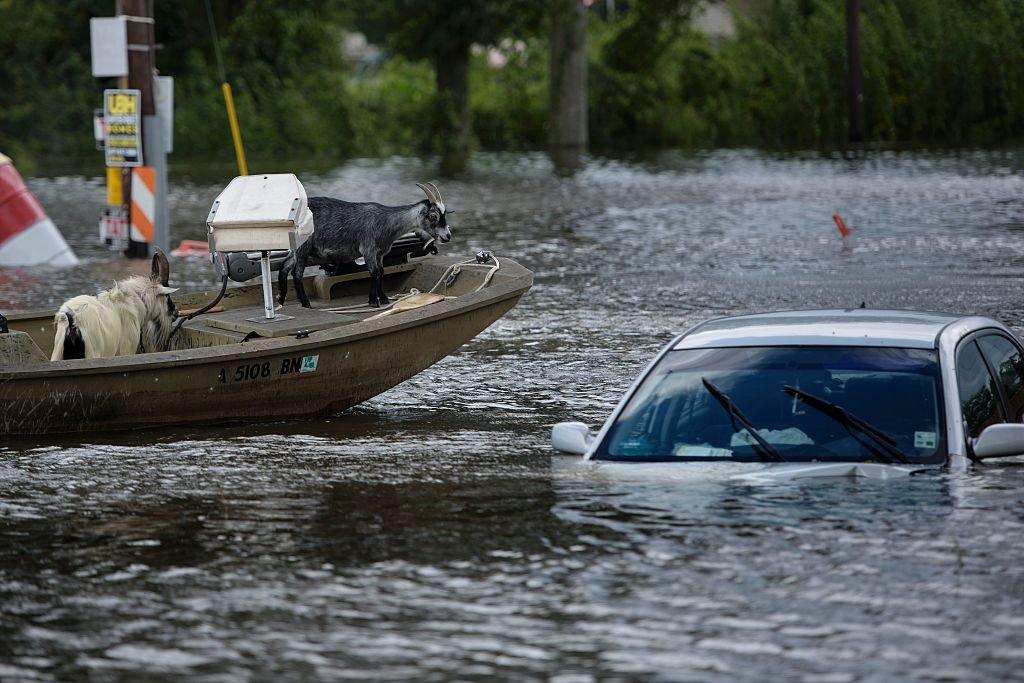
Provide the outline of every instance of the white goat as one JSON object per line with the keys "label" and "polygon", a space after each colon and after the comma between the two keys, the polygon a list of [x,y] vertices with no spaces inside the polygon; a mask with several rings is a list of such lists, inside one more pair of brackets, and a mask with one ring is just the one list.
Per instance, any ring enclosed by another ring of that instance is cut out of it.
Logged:
{"label": "white goat", "polygon": [[150,278],[136,276],[114,283],[113,287],[95,296],[84,295],[71,298],[62,305],[55,317],[55,338],[51,360],[124,356],[142,352],[161,351],[165,349],[174,319],[177,314],[175,306],[169,295],[178,290],[167,286],[169,278],[169,264],[163,252],[158,250],[153,259]]}

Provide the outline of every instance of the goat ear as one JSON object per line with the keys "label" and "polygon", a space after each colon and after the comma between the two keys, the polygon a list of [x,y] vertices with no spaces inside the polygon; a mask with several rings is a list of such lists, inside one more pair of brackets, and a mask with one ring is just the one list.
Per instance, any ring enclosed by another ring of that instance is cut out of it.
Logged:
{"label": "goat ear", "polygon": [[155,282],[158,282],[165,287],[169,284],[169,263],[163,251],[158,248],[154,254],[152,261],[151,275],[150,279]]}
{"label": "goat ear", "polygon": [[158,289],[158,294],[169,295],[179,291],[180,288],[172,288],[165,286],[160,286]]}

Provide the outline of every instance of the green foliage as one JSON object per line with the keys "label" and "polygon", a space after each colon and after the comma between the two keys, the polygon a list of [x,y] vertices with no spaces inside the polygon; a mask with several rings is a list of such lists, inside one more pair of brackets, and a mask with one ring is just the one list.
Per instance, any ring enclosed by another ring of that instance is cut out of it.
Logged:
{"label": "green foliage", "polygon": [[343,0],[342,5],[347,8],[354,25],[372,40],[385,44],[393,51],[412,59],[426,59],[434,61],[465,52],[473,43],[493,44],[509,36],[519,37],[537,29],[548,6],[547,0],[387,0]]}
{"label": "green foliage", "polygon": [[419,0],[346,0],[343,4],[349,11],[355,26],[366,33],[370,39],[386,45],[394,52],[408,58],[429,60],[435,70],[437,89],[432,115],[423,122],[440,149],[443,170],[450,172],[462,171],[467,163],[473,117],[470,111],[470,49],[473,44],[491,45],[508,36],[518,37],[537,29],[548,5],[548,0],[433,0],[426,2]]}
{"label": "green foliage", "polygon": [[[340,50],[341,30],[335,22],[337,17],[316,0],[294,0],[286,4],[272,0],[254,0],[244,3],[212,2],[228,81],[230,82],[247,152],[256,159],[273,160],[297,156],[308,157],[342,158],[354,153],[349,75]],[[233,154],[208,23],[202,0],[156,4],[167,14],[157,13],[158,40],[183,49],[163,50],[157,58],[160,68],[176,76],[176,143],[182,156],[203,154],[229,157]]]}
{"label": "green foliage", "polygon": [[[247,150],[257,164],[282,165],[295,158],[334,160],[356,155],[442,152],[445,107],[435,70],[452,50],[469,51],[469,45],[499,45],[508,62],[502,69],[488,64],[486,52],[475,49],[468,62],[470,145],[490,149],[542,148],[545,143],[548,49],[544,31],[547,0],[420,2],[416,0],[253,0],[246,2],[211,1]],[[612,23],[591,12],[589,33],[591,138],[594,148],[739,145],[834,147],[844,144],[847,129],[845,0],[766,0],[764,11],[737,18],[738,36],[716,42],[688,28],[693,0],[632,0]],[[872,0],[861,4],[866,119],[869,140],[885,144],[1001,145],[1021,141],[1024,124],[1024,3],[1019,0]],[[92,79],[89,66],[89,17],[112,15],[112,0],[0,0],[0,149],[31,170],[32,157],[100,159],[92,143],[91,114],[114,79]],[[176,158],[234,158],[203,0],[156,3],[159,70],[176,78]],[[390,51],[382,61],[358,66],[345,61],[340,48],[345,31],[365,29]],[[519,48],[504,39],[524,38]]]}
{"label": "green foliage", "polygon": [[546,138],[545,130],[548,72],[548,52],[546,43],[539,40],[519,41],[519,45],[503,43],[500,52],[509,60],[503,68],[495,69],[488,65],[486,55],[481,54],[473,58],[470,69],[472,129],[479,145],[486,149],[536,149],[544,146]]}
{"label": "green foliage", "polygon": [[[643,11],[595,34],[600,45],[593,61],[591,135],[596,145],[714,146],[743,144],[800,147],[831,147],[844,144],[847,128],[845,0],[774,0],[764,15],[738,19],[738,37],[715,44],[706,37],[675,25],[648,21],[646,31],[636,28]],[[1017,0],[873,0],[863,4],[861,19],[865,109],[869,140],[882,143],[929,144],[1002,144],[1020,140],[1024,125],[1024,4]],[[639,9],[671,0],[636,0]],[[635,35],[650,36],[646,44]]]}
{"label": "green foliage", "polygon": [[[92,109],[101,103],[101,95],[92,83],[89,52],[89,17],[103,14],[111,4],[105,0],[68,0],[58,3],[43,3],[30,0],[0,0],[0,145],[0,149],[19,161],[22,157],[31,163],[32,153],[42,150],[55,156],[80,155],[93,148]],[[89,82],[90,89],[83,88],[83,82]]]}
{"label": "green foliage", "polygon": [[398,153],[433,153],[438,151],[435,137],[430,134],[435,109],[436,89],[433,72],[429,65],[422,61],[411,62],[399,55],[385,61],[378,70],[357,75],[352,79],[349,91],[352,103],[353,146],[359,155],[384,155]]}

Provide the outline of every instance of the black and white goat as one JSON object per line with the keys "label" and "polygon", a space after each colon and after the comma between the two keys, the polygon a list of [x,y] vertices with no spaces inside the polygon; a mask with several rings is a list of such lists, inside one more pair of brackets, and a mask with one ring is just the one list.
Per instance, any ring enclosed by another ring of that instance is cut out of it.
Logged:
{"label": "black and white goat", "polygon": [[362,256],[371,276],[369,306],[376,307],[389,303],[383,287],[383,258],[398,237],[412,231],[426,242],[436,239],[447,243],[451,238],[451,232],[446,220],[446,207],[434,183],[416,184],[428,197],[414,204],[398,206],[385,206],[375,203],[355,203],[324,197],[308,198],[308,206],[314,217],[314,234],[282,263],[279,273],[279,303],[283,304],[287,295],[287,275],[292,274],[297,296],[303,307],[311,307],[303,286],[303,272],[308,265],[325,265],[349,263]]}
{"label": "black and white goat", "polygon": [[178,289],[169,287],[169,264],[163,252],[158,250],[153,258],[151,277],[134,276],[114,283],[113,287],[96,296],[84,295],[71,298],[61,306],[55,318],[55,338],[51,360],[124,356],[142,352],[164,351],[177,311],[170,297]]}

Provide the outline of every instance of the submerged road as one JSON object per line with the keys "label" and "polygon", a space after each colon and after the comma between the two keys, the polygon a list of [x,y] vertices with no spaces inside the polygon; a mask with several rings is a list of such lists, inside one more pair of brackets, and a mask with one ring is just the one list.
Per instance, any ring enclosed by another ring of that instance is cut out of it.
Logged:
{"label": "submerged road", "polygon": [[[446,254],[490,248],[535,270],[537,283],[518,308],[460,351],[412,380],[348,413],[319,421],[116,434],[0,444],[0,680],[62,680],[189,676],[190,681],[501,678],[728,680],[998,680],[1020,676],[1024,653],[1017,637],[1024,623],[1024,461],[1005,461],[960,475],[936,474],[888,482],[839,481],[757,487],[728,481],[729,467],[595,468],[549,451],[549,425],[568,418],[598,424],[651,355],[675,333],[707,317],[769,309],[867,306],[978,312],[1024,328],[1024,154],[1018,152],[886,153],[854,163],[828,157],[725,151],[694,155],[667,153],[646,161],[592,159],[575,178],[556,178],[542,154],[479,155],[470,176],[440,183],[455,234]],[[84,262],[72,271],[0,271],[0,311],[55,306],[69,295],[96,290],[135,266],[93,244],[102,195],[100,178],[32,178],[29,183]],[[431,167],[417,160],[355,161],[329,171],[297,171],[310,193],[396,203],[415,201]],[[202,222],[222,183],[178,177],[171,202],[175,239],[202,238]],[[172,261],[171,285],[204,289],[214,282],[206,261]],[[844,245],[830,217],[838,210],[855,232]]]}

